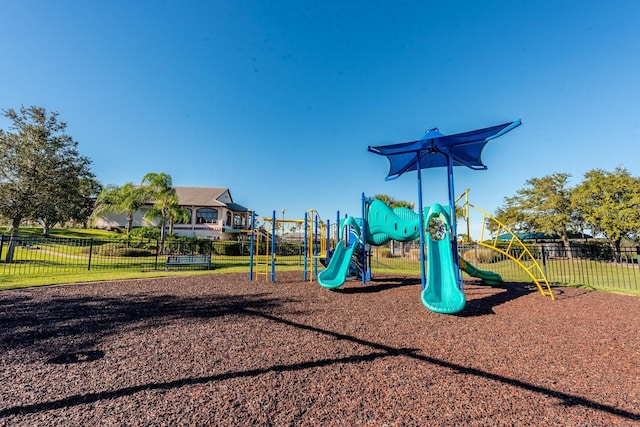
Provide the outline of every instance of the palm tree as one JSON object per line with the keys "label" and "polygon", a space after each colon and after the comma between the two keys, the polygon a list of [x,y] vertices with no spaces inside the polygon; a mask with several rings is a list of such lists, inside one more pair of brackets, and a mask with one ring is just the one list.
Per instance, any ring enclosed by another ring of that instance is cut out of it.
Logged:
{"label": "palm tree", "polygon": [[[174,224],[179,223],[183,223],[190,220],[190,211],[179,205],[177,194],[173,194],[168,201],[167,210],[168,232],[171,235],[173,231]],[[154,219],[161,218],[161,211],[154,206],[145,213],[146,218]]]}
{"label": "palm tree", "polygon": [[140,187],[136,186],[132,183],[127,183],[120,187],[113,185],[109,185],[102,189],[97,198],[94,210],[92,214],[94,218],[103,214],[112,213],[125,213],[127,218],[127,223],[126,227],[127,235],[131,230],[135,212],[144,204],[146,197],[145,191]]}
{"label": "palm tree", "polygon": [[154,201],[153,208],[158,212],[161,219],[160,226],[161,249],[164,247],[165,235],[165,230],[169,213],[169,207],[174,199],[174,204],[177,204],[176,191],[173,186],[171,176],[165,173],[147,173],[143,178],[141,182],[145,189],[149,198]]}

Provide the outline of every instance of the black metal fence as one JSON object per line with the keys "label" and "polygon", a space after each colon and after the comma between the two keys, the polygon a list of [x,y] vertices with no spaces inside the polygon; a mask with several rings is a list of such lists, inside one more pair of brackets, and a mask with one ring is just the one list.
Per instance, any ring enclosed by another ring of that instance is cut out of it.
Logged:
{"label": "black metal fence", "polygon": [[214,242],[194,239],[184,240],[166,240],[164,250],[159,250],[158,240],[140,239],[120,239],[114,240],[94,239],[19,237],[13,246],[13,256],[10,255],[11,245],[9,236],[0,236],[0,274],[41,274],[90,270],[120,270],[125,269],[143,271],[164,269],[167,256],[173,254],[199,254],[212,255],[212,266],[242,265],[246,253],[246,264],[248,266],[249,242]]}
{"label": "black metal fence", "polygon": [[[196,254],[211,255],[211,268],[237,267],[248,271],[250,260],[250,243],[246,241],[215,241],[200,239],[185,239],[167,240],[161,250],[158,240],[142,239],[91,239],[20,237],[13,246],[13,257],[9,255],[11,244],[8,236],[0,235],[0,275],[56,274],[100,270],[129,270],[142,271],[165,270],[167,256],[178,254],[192,255]],[[573,245],[570,250],[556,243],[526,245],[550,283],[574,284],[613,289],[640,291],[640,272],[638,262],[639,247],[626,247],[617,252],[607,245]],[[380,272],[411,274],[420,272],[419,247],[413,243],[398,243],[393,245],[373,248],[372,261],[373,273]],[[531,281],[524,268],[498,252],[472,244],[459,246],[461,255],[478,268],[498,272],[506,281]],[[277,266],[302,267],[304,261],[303,244],[286,242],[278,244],[276,248]],[[266,254],[266,244],[256,243],[256,254]],[[519,254],[513,253],[513,258],[518,258]]]}
{"label": "black metal fence", "polygon": [[[48,274],[79,271],[112,270],[125,270],[148,271],[165,269],[167,257],[171,255],[211,255],[211,268],[234,267],[249,267],[250,259],[250,241],[217,241],[190,238],[184,239],[166,240],[161,250],[159,241],[152,239],[100,239],[20,237],[11,245],[9,236],[0,235],[0,275]],[[278,243],[275,252],[280,265],[302,266],[304,256],[302,243]],[[257,241],[254,247],[256,255],[266,255],[266,243]],[[12,256],[8,253],[13,245]],[[191,268],[189,266],[180,266],[180,268]]]}
{"label": "black metal fence", "polygon": [[[492,249],[473,243],[460,243],[458,249],[462,257],[479,269],[498,273],[508,282],[531,282],[532,278],[527,271],[532,271],[532,264],[536,261],[550,283],[581,285],[602,288],[640,292],[640,272],[638,264],[639,247],[622,247],[618,253],[606,244],[594,244],[586,245],[573,243],[569,251],[559,242],[526,245],[533,258],[522,257],[522,248],[510,248],[506,241],[503,250],[510,254],[510,258]],[[391,273],[397,271],[417,274],[420,270],[419,255],[419,244],[415,242],[401,243],[396,242],[392,245],[373,248],[372,259],[373,272]],[[513,258],[520,261],[514,263]]]}
{"label": "black metal fence", "polygon": [[550,281],[561,283],[577,284],[605,288],[625,290],[640,291],[640,273],[638,261],[640,251],[640,247],[624,247],[616,251],[608,245],[574,245],[569,249],[557,244],[542,244],[538,245],[540,260],[545,274]]}

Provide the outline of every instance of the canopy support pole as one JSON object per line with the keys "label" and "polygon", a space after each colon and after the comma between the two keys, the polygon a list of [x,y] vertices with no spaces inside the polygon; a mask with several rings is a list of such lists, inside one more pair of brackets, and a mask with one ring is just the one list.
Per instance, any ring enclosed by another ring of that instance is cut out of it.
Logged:
{"label": "canopy support pole", "polygon": [[447,161],[448,185],[451,229],[451,241],[452,255],[454,266],[455,277],[459,288],[462,290],[462,283],[459,272],[458,263],[457,234],[457,225],[455,199],[454,181],[453,170],[453,157],[450,151],[446,153]]}
{"label": "canopy support pole", "polygon": [[416,152],[417,170],[418,192],[418,212],[419,216],[420,238],[420,252],[421,274],[421,285],[422,289],[426,289],[425,255],[424,251],[425,247],[425,231],[424,216],[423,207],[421,173],[421,165],[420,152]]}

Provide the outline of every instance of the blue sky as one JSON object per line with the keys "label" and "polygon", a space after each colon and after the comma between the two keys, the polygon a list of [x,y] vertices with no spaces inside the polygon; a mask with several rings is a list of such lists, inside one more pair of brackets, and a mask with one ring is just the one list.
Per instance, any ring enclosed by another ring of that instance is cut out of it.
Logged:
{"label": "blue sky", "polygon": [[[93,160],[92,170],[103,184],[138,183],[147,172],[170,173],[175,185],[229,187],[236,202],[265,215],[285,209],[287,218],[302,218],[306,209],[317,209],[323,218],[335,218],[336,211],[358,215],[361,194],[385,194],[415,202],[417,193],[415,172],[386,183],[387,160],[367,152],[367,147],[416,140],[434,126],[447,135],[521,119],[523,125],[487,145],[482,155],[487,171],[455,170],[456,192],[470,188],[472,203],[491,213],[530,179],[557,172],[571,173],[575,185],[589,169],[625,167],[634,175],[640,175],[640,82],[640,3],[634,0],[590,1],[241,1],[41,1],[25,0],[0,4],[0,109],[34,105],[59,112],[82,153]],[[447,203],[446,170],[434,169],[423,172],[424,204]],[[2,117],[0,127],[7,129],[8,122]]]}

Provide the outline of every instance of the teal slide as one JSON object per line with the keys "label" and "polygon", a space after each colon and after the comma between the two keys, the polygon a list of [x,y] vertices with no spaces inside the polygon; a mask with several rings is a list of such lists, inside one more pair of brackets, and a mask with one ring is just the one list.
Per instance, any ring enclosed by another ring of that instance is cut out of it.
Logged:
{"label": "teal slide", "polygon": [[318,281],[321,287],[332,289],[337,288],[343,284],[344,284],[348,274],[353,254],[359,246],[359,242],[354,242],[350,247],[346,247],[343,241],[339,241],[337,245],[326,269],[322,271],[318,274]]}
{"label": "teal slide", "polygon": [[344,283],[348,275],[353,255],[360,246],[360,241],[355,239],[355,235],[360,236],[361,231],[357,220],[352,217],[347,217],[341,224],[340,234],[346,239],[344,235],[345,228],[350,227],[355,233],[350,236],[351,240],[356,240],[347,248],[343,240],[339,241],[331,257],[330,261],[325,270],[321,271],[318,275],[318,282],[322,287],[332,289],[337,288]]}
{"label": "teal slide", "polygon": [[501,285],[505,283],[502,277],[497,273],[491,271],[485,270],[481,270],[474,266],[463,258],[459,258],[459,264],[460,268],[470,276],[482,279],[482,283],[486,285],[493,286]]}
{"label": "teal slide", "polygon": [[447,230],[443,239],[439,240],[432,240],[431,235],[426,232],[427,256],[427,281],[426,286],[422,291],[421,298],[424,305],[430,310],[437,313],[452,314],[460,311],[466,306],[466,299],[464,293],[459,289],[457,281],[452,249],[451,244],[449,216],[441,205],[435,203],[429,210],[424,224],[429,224],[430,219],[436,217],[444,222]]}

